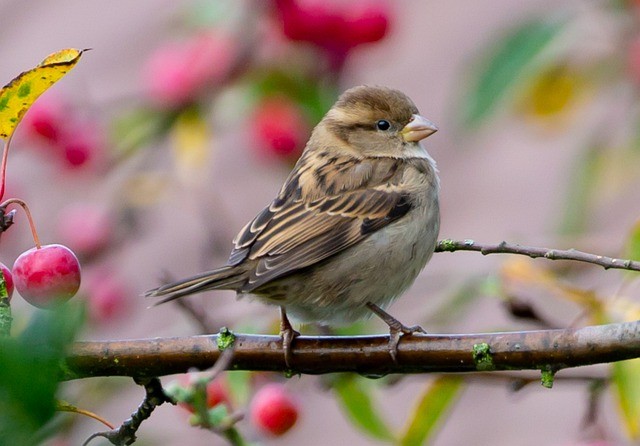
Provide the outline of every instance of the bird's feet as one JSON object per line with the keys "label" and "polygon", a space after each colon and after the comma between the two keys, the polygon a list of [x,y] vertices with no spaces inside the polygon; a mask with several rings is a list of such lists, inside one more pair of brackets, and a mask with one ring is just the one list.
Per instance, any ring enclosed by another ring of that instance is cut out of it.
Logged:
{"label": "bird's feet", "polygon": [[284,307],[280,307],[280,314],[281,318],[280,329],[280,335],[282,339],[284,354],[285,363],[287,368],[291,369],[292,355],[292,346],[293,340],[301,334],[298,331],[294,330],[286,314]]}
{"label": "bird's feet", "polygon": [[390,334],[389,345],[388,347],[390,355],[395,363],[397,363],[397,358],[398,346],[402,335],[412,335],[416,333],[426,334],[427,333],[420,325],[408,326],[403,324],[398,320],[389,314],[377,305],[370,302],[368,302],[366,306],[389,326]]}

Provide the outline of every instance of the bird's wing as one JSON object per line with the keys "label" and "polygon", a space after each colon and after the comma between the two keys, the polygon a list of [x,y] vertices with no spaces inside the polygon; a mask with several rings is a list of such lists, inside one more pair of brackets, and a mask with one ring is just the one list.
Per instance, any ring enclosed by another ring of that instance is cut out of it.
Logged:
{"label": "bird's wing", "polygon": [[272,280],[322,261],[358,243],[374,232],[404,216],[412,207],[410,196],[401,188],[405,170],[416,167],[401,160],[390,158],[377,158],[374,162],[344,157],[326,160],[327,169],[318,169],[306,164],[303,158],[283,187],[277,198],[254,219],[243,228],[234,241],[235,247],[229,259],[229,264],[234,265],[246,260],[257,260],[243,291],[250,292]]}

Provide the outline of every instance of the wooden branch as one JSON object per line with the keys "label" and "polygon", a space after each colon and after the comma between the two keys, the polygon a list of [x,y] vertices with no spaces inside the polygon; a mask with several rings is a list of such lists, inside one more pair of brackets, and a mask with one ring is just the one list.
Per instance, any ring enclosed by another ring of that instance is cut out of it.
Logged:
{"label": "wooden branch", "polygon": [[399,345],[397,363],[393,362],[388,351],[388,336],[379,335],[348,337],[314,336],[301,336],[295,339],[293,346],[293,370],[287,370],[284,360],[281,338],[277,336],[234,334],[211,335],[187,337],[74,343],[63,367],[65,380],[99,376],[111,376],[152,377],[185,372],[192,368],[209,369],[220,356],[218,342],[233,339],[234,354],[229,370],[277,371],[310,374],[322,374],[340,372],[354,372],[366,375],[380,375],[396,373],[464,372],[503,370],[542,370],[550,373],[565,368],[617,361],[640,357],[640,321],[578,328],[481,334],[418,335],[403,337]]}
{"label": "wooden branch", "polygon": [[476,251],[484,255],[500,253],[505,254],[514,254],[525,255],[532,258],[537,258],[541,257],[551,260],[569,260],[593,264],[601,266],[605,269],[620,269],[636,271],[640,271],[640,262],[627,259],[620,259],[594,254],[584,252],[573,249],[563,250],[526,246],[515,244],[511,244],[504,241],[498,244],[479,244],[472,240],[457,240],[445,239],[438,242],[435,252]]}

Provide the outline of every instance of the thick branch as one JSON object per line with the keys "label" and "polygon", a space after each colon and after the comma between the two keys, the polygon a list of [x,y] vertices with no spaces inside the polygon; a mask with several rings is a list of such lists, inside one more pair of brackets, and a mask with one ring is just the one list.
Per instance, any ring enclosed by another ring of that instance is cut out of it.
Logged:
{"label": "thick branch", "polygon": [[606,269],[622,269],[636,271],[640,271],[640,262],[626,259],[618,259],[584,252],[573,249],[563,250],[524,246],[516,244],[511,244],[504,241],[498,244],[490,245],[479,244],[472,240],[464,240],[460,241],[447,239],[438,242],[435,252],[474,251],[480,252],[484,255],[499,253],[525,255],[533,258],[537,258],[541,257],[552,260],[569,260],[589,263],[601,266]]}
{"label": "thick branch", "polygon": [[[322,374],[337,372],[354,372],[366,375],[378,375],[392,373],[462,372],[497,370],[539,370],[556,371],[564,368],[611,362],[640,357],[640,321],[581,328],[481,334],[417,335],[404,337],[399,344],[396,364],[388,353],[388,336],[379,335],[350,337],[300,336],[294,340],[292,365],[295,373]],[[206,369],[212,366],[221,355],[218,347],[219,335],[96,342],[79,342],[73,345],[65,365],[65,380],[96,376],[119,376],[150,377],[185,372],[191,368]],[[234,345],[234,354],[229,370],[286,371],[281,337],[236,334]]]}

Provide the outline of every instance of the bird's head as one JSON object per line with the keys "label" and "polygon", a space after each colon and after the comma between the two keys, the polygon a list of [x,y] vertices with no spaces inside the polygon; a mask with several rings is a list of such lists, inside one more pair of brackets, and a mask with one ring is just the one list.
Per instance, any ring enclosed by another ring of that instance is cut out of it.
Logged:
{"label": "bird's head", "polygon": [[431,122],[420,115],[416,106],[404,93],[390,88],[374,86],[358,86],[345,91],[314,131],[314,136],[325,135],[314,139],[318,141],[328,140],[327,135],[332,140],[342,142],[343,149],[357,152],[361,156],[405,157],[423,150],[418,142],[437,131],[437,127]]}

